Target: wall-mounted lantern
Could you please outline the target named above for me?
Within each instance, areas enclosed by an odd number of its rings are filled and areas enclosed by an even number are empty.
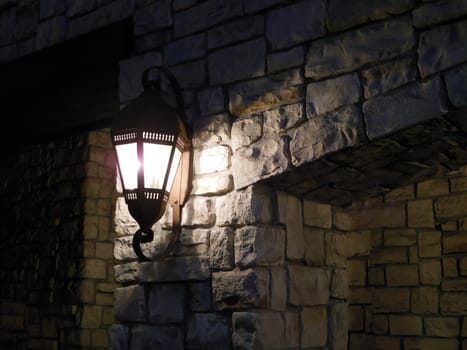
[[[124,195],[130,213],[141,227],[133,236],[133,248],[137,256],[142,260],[150,260],[142,253],[141,244],[153,241],[154,234],[151,228],[164,214],[167,202],[171,203],[173,210],[172,235],[163,256],[171,252],[181,230],[181,209],[186,199],[191,181],[191,142],[181,118],[183,114],[183,100],[177,81],[171,73],[163,67],[153,66],[144,71],[142,79],[144,91],[138,98],[130,103],[117,114],[113,121],[111,133]],[[173,90],[176,99],[177,109],[172,108],[162,99],[159,81],[155,82],[149,79],[149,74],[152,69],[157,69],[167,77]]]

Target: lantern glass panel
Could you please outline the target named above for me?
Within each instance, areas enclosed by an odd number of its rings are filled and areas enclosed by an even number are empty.
[[[131,143],[125,144],[116,145],[116,149],[117,155],[119,162],[121,175],[124,188],[128,190],[132,190],[137,189],[138,185],[138,174],[140,166],[140,163],[138,159],[137,148],[137,143]]]
[[[173,146],[148,143],[143,143],[144,161],[144,188],[162,189],[165,176],[168,169],[169,162],[171,151]],[[170,191],[174,178],[176,172],[172,170],[177,167],[180,159],[180,152],[176,149],[172,163],[172,167],[170,170],[168,181],[165,190]]]
[[[167,188],[170,192],[171,191],[175,176],[180,162],[181,156],[182,154],[178,148],[175,148],[174,156],[173,159],[172,166],[170,170],[167,184]]]

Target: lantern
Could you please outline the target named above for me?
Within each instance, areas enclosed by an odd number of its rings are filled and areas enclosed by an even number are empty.
[[[190,177],[191,161],[191,143],[181,118],[183,110],[183,102],[177,81],[169,71],[161,67],[150,67],[143,74],[143,82],[144,92],[135,100],[120,111],[113,121],[111,134],[123,190],[123,194],[130,213],[140,226],[133,238],[133,247],[138,257],[142,260],[149,260],[142,252],[140,244],[149,242],[153,240],[154,234],[151,228],[164,214],[167,202],[170,202],[173,208],[172,236],[166,251],[170,250],[178,237],[180,230],[181,208],[187,196]],[[168,105],[162,98],[159,85],[148,79],[149,73],[153,69],[157,69],[166,75],[173,88],[177,103],[177,110]]]

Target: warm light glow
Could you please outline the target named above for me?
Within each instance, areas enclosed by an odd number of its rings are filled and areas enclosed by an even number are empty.
[[[119,161],[122,180],[125,188],[129,190],[137,189],[138,185],[138,171],[140,167],[140,163],[138,159],[137,148],[137,143],[130,143],[128,144],[116,145],[116,150]]]
[[[162,188],[169,161],[171,151],[172,147],[167,145],[163,145],[148,143],[144,143],[143,147],[144,153],[144,173],[145,181],[144,186],[147,188]],[[176,148],[167,183],[166,190],[170,191],[173,183],[176,171],[181,155],[180,151]]]

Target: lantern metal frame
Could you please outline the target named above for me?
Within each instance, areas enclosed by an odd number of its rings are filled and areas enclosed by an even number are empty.
[[[181,118],[184,104],[179,84],[173,75],[167,68],[159,66],[151,66],[143,72],[142,77],[143,93],[119,112],[113,120],[111,132],[112,142],[117,159],[117,164],[123,190],[123,194],[130,213],[140,226],[134,235],[132,245],[135,253],[141,261],[155,260],[144,255],[140,244],[151,242],[154,238],[152,227],[165,213],[167,203],[171,204],[173,213],[172,230],[169,241],[164,251],[155,259],[162,259],[172,253],[176,242],[181,232],[181,212],[190,191],[192,172],[192,150],[191,139]],[[157,189],[145,187],[144,160],[144,143],[171,146],[170,155],[164,177],[162,188]],[[117,152],[117,146],[132,143],[136,143],[138,159],[141,165],[137,171],[137,186],[134,190],[125,188],[121,164]],[[156,69],[165,75],[171,85],[175,98],[176,108],[173,108],[162,99],[162,92],[159,81],[149,79],[150,72]],[[172,188],[167,188],[170,173],[176,149],[181,153],[180,161],[174,177]]]

